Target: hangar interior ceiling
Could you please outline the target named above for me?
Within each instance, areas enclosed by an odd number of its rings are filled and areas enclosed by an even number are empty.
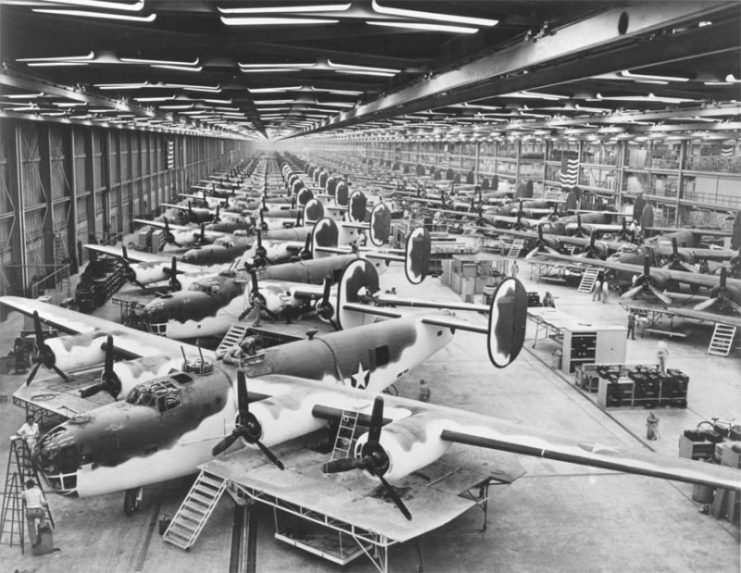
[[[584,2],[443,0],[409,1],[376,0],[252,2],[244,0],[48,0],[4,0],[0,6],[2,54],[0,117],[262,140],[278,140],[299,136],[353,138],[382,134],[400,138],[426,138],[453,129],[460,138],[474,141],[503,135],[631,137],[635,135],[736,138],[741,125],[739,99],[741,87],[741,3],[734,1]]]

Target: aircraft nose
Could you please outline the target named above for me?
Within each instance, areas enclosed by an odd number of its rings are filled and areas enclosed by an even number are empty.
[[[52,489],[69,493],[73,492],[76,486],[76,473],[80,467],[81,460],[77,443],[69,429],[63,426],[59,426],[46,434],[39,440],[32,455],[35,466],[44,474]]]

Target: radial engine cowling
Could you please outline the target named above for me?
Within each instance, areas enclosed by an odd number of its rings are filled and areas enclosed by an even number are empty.
[[[450,443],[441,439],[442,425],[432,414],[419,414],[389,424],[383,427],[380,439],[380,444],[388,457],[388,468],[383,475],[388,480],[400,479],[434,462],[446,453]],[[361,451],[368,438],[367,432],[359,437],[356,444],[356,456],[361,456]]]
[[[46,348],[43,352],[47,360],[51,357],[51,363],[62,371],[67,372],[84,369],[103,363],[105,358],[105,352],[102,347],[106,340],[107,335],[98,333],[57,337],[44,340],[43,344]]]

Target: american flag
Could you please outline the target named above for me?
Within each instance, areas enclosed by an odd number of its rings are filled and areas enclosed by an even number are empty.
[[[562,160],[560,178],[561,185],[565,187],[573,187],[577,185],[578,179],[578,159],[564,156]]]
[[[734,146],[730,145],[728,146],[723,146],[721,150],[721,156],[724,158],[729,158],[733,157],[735,149]]]

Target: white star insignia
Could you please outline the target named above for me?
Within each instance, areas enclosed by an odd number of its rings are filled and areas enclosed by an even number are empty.
[[[363,369],[362,362],[359,362],[357,372],[350,377],[350,384],[353,388],[366,389],[368,385],[370,378],[371,369]]]

